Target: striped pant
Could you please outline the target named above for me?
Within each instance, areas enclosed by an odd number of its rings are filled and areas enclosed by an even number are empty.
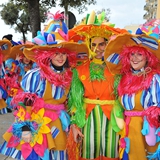
[[[95,159],[98,157],[102,157],[100,156],[111,158],[117,158],[118,156],[118,136],[113,130],[111,126],[111,123],[104,114],[100,106],[98,105],[96,105],[96,106],[92,111],[87,119],[85,126],[82,128],[82,132],[84,135],[84,137],[82,141],[81,150],[81,157],[85,159]]]
[[[68,160],[68,156],[67,155],[66,150],[61,151],[55,150],[46,150],[43,157],[37,157],[36,160]],[[9,157],[12,157],[13,159],[20,160],[24,160],[24,157],[23,159],[21,151],[16,149],[17,148],[8,148],[7,146],[7,142],[5,142],[1,145],[0,149],[0,153]],[[29,157],[25,160],[32,160],[34,159],[33,157]]]

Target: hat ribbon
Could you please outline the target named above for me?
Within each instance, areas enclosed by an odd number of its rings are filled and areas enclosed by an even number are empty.
[[[156,40],[150,38],[142,37],[132,37],[130,38],[138,44],[141,44],[150,48],[154,50],[157,50],[158,48],[158,42],[156,42]]]
[[[8,49],[8,45],[6,44],[4,44],[0,46],[1,50],[7,50]]]

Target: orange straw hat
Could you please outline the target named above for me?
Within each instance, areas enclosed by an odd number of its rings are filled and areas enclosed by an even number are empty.
[[[70,40],[76,42],[82,43],[86,43],[89,49],[89,52],[91,57],[95,55],[90,49],[90,39],[94,37],[102,37],[106,39],[106,40],[110,40],[110,38],[114,35],[120,34],[121,33],[128,32],[127,30],[118,28],[114,28],[114,24],[108,23],[110,22],[105,22],[105,13],[103,12],[100,14],[96,16],[96,14],[93,10],[91,13],[92,14],[88,14],[84,22],[81,24],[77,26],[76,26],[68,31],[69,39]]]
[[[11,50],[12,45],[10,41],[5,39],[6,40],[0,40],[0,49],[3,55],[4,60],[6,60],[7,57]]]
[[[35,45],[33,44],[18,44],[20,45],[16,45],[11,48],[10,52],[7,57],[7,59],[12,58],[12,59],[16,59],[17,54],[19,56],[23,55],[23,52],[24,48],[31,48]]]
[[[36,53],[33,51],[37,50],[42,51],[52,50],[54,48],[64,48],[69,50],[69,51],[77,53],[77,60],[81,54],[88,54],[88,49],[86,45],[84,44],[79,44],[75,42],[60,42],[62,43],[52,45],[48,45],[40,46],[35,45],[34,47],[30,48],[25,48],[23,52],[24,54],[27,58],[32,60],[32,61],[36,62]]]
[[[160,45],[158,42],[158,40],[153,37],[144,34],[140,35],[135,35],[128,33],[123,33],[125,34],[117,35],[114,39],[109,42],[105,50],[104,56],[104,60],[106,63],[109,69],[113,74],[119,74],[122,66],[121,62],[119,58],[119,54],[120,56],[122,49],[123,51],[124,46],[136,46],[143,47],[150,51],[152,53],[160,60]]]

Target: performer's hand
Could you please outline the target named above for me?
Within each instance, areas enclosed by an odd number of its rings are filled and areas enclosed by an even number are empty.
[[[21,57],[18,53],[16,56],[16,60],[18,61],[22,60],[22,55]]]
[[[22,131],[22,140],[27,143],[30,143],[32,138],[32,135],[30,131]]]
[[[85,136],[81,133],[81,132],[76,125],[71,125],[71,128],[73,133],[74,141],[77,143],[81,142],[83,137]]]

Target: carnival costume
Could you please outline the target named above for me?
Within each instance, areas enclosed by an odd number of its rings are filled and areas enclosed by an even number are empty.
[[[104,12],[98,18],[93,11],[90,16],[87,16],[86,24],[79,25],[74,27],[73,29],[69,30],[69,35],[70,39],[74,41],[85,42],[89,48],[90,54],[91,59],[84,62],[75,69],[74,70],[73,78],[70,93],[69,99],[69,103],[71,118],[71,123],[77,127],[81,129],[81,131],[84,136],[82,143],[75,145],[73,141],[72,132],[70,132],[68,143],[68,150],[70,159],[81,159],[83,160],[88,159],[97,160],[101,159],[114,160],[118,160],[117,145],[118,137],[115,132],[112,128],[110,121],[110,115],[114,102],[115,98],[113,92],[113,88],[114,76],[109,72],[103,59],[96,59],[95,56],[97,54],[90,50],[91,42],[91,38],[96,37],[100,37],[105,38],[106,41],[109,41],[112,36],[128,31],[124,30],[113,28],[113,25],[110,26],[102,23],[104,19]],[[78,149],[72,146],[76,145]]]
[[[3,136],[6,141],[1,148],[2,148],[1,153],[5,154],[17,159],[34,160],[54,160],[52,159],[61,160],[67,160],[68,158],[66,151],[66,145],[67,133],[69,129],[70,122],[70,118],[66,110],[66,104],[72,78],[72,73],[71,68],[76,66],[76,54],[80,52],[87,53],[89,48],[84,44],[80,44],[72,42],[65,41],[65,38],[67,38],[67,28],[65,24],[61,19],[64,15],[57,13],[55,17],[53,14],[52,32],[43,32],[43,34],[38,35],[33,39],[34,43],[38,42],[38,45],[32,48],[28,49],[24,48],[24,53],[27,58],[32,60],[37,63],[38,67],[32,70],[28,71],[22,80],[21,85],[25,92],[21,96],[14,98],[13,104],[15,105],[16,101],[21,102],[16,108],[18,108],[15,113],[16,121],[8,131]],[[62,67],[58,67],[52,64],[51,61],[57,53],[63,53],[67,54],[67,58],[68,66],[63,65]],[[22,131],[24,128],[31,132],[32,136],[32,141],[28,143],[24,142],[21,137]],[[40,42],[43,44],[40,47]],[[62,35],[58,35],[59,32]],[[51,39],[46,38],[47,36]],[[59,37],[58,39],[57,34]]]
[[[158,146],[160,139],[160,124],[159,120],[160,110],[160,73],[159,69],[160,51],[160,47],[158,41],[154,38],[143,34],[141,35],[124,34],[116,37],[114,40],[110,41],[106,49],[105,55],[105,59],[106,63],[110,70],[113,74],[117,74],[117,78],[115,81],[115,87],[119,91],[114,93],[116,93],[119,101],[112,111],[111,121],[115,131],[119,133],[121,136],[119,143],[120,148],[119,150],[120,158],[124,160],[145,160],[160,159],[160,146]],[[133,70],[130,65],[129,56],[133,53],[138,53],[144,55],[147,59],[147,63],[144,67],[139,70]]]
[[[12,46],[10,53],[8,53],[7,58],[5,61],[5,73],[4,78],[5,80],[6,90],[8,94],[7,99],[6,97],[7,109],[8,107],[11,111],[13,108],[11,102],[12,98],[16,95],[19,90],[21,90],[20,83],[22,79],[22,78],[26,72],[32,68],[32,65],[29,64],[25,65],[21,60],[24,55],[23,54],[23,49],[25,48],[29,48],[33,47],[33,45],[27,44],[18,44],[20,45],[16,45]],[[17,56],[21,59],[16,59],[17,57]]]
[[[4,66],[4,62],[7,56],[10,52],[11,48],[11,44],[10,41],[6,40],[1,40],[0,43],[0,114],[4,114],[8,112],[7,111],[6,107],[7,105],[5,101],[8,95],[7,93],[6,86],[4,81],[5,71]]]

